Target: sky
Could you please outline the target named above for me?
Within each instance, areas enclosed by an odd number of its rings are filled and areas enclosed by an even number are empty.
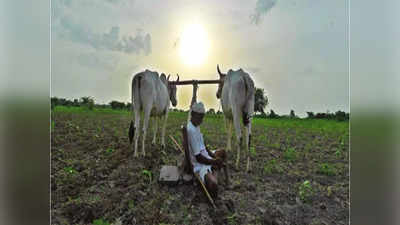
[[[131,78],[137,73],[148,69],[171,75],[174,80],[178,73],[181,80],[190,79],[218,79],[218,74],[215,65],[219,64],[222,72],[241,68],[251,76],[257,87],[264,89],[269,101],[266,111],[274,110],[277,114],[288,114],[292,108],[297,115],[305,116],[307,111],[320,112],[343,110],[349,113],[349,10],[348,1],[291,0],[287,1],[275,0],[235,1],[164,1],[108,0],[104,1],[84,0],[79,1],[63,0],[53,0],[51,8],[51,95],[71,99],[91,95],[97,103],[108,103],[113,100],[130,102]],[[205,103],[206,108],[220,109],[219,101],[215,96],[217,85],[200,85],[197,98]],[[177,108],[187,109],[190,103],[192,92],[192,86],[178,86],[177,96],[178,102]]]

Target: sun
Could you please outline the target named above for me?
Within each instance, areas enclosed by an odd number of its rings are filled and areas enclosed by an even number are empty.
[[[202,25],[198,24],[193,24],[186,27],[182,34],[180,41],[180,55],[183,62],[187,65],[193,66],[197,65],[201,65],[204,61],[207,55],[209,46],[209,41],[208,41],[206,32]]]

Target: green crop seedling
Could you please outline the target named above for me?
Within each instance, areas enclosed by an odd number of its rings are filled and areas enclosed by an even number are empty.
[[[296,160],[297,154],[294,148],[290,147],[284,152],[283,156],[285,160],[286,159],[288,161],[292,162]]]
[[[306,180],[299,186],[299,192],[298,192],[300,199],[304,202],[308,202],[312,196],[313,194],[312,186],[311,185],[310,181]]]
[[[149,181],[150,184],[152,180],[152,172],[148,170],[144,169],[142,170],[142,174],[143,174],[148,177]]]

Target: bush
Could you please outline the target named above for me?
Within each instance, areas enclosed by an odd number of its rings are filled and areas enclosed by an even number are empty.
[[[121,102],[119,102],[114,100],[112,101],[108,104],[112,107],[111,108],[115,110],[116,109],[124,109],[125,107],[125,103]]]
[[[341,121],[343,121],[347,119],[347,116],[345,112],[343,111],[337,111],[335,114],[336,120]]]
[[[349,113],[344,112],[339,110],[340,111],[338,111],[334,113],[329,113],[329,111],[328,111],[325,113],[316,113],[315,116],[313,112],[307,112],[308,117],[306,118],[325,119],[329,119],[341,121],[349,120]]]
[[[79,99],[74,99],[73,102],[73,106],[78,107],[80,106],[79,101]]]
[[[291,110],[290,113],[290,118],[296,118],[296,116],[294,110]]]
[[[268,117],[266,113],[263,112],[259,114],[255,114],[254,117],[257,118],[267,118]]]
[[[215,110],[212,108],[210,108],[207,113],[210,114],[215,114]]]
[[[132,103],[128,102],[126,105],[126,108],[128,111],[132,109]]]
[[[271,108],[270,115],[269,113],[268,118],[279,118],[279,114],[278,116]]]

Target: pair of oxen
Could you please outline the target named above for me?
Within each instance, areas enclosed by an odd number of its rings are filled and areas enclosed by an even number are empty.
[[[168,77],[163,73],[159,76],[157,72],[146,70],[135,75],[132,81],[132,109],[135,115],[134,122],[131,121],[129,132],[129,136],[130,142],[134,141],[134,157],[139,156],[137,151],[140,127],[140,118],[143,117],[142,136],[142,153],[145,157],[145,142],[148,125],[150,117],[154,117],[154,134],[152,144],[156,144],[156,136],[158,128],[158,120],[162,122],[161,146],[165,148],[165,132],[170,101],[175,108],[177,104],[176,94],[177,90],[175,82],[170,81],[170,74]],[[226,74],[222,73],[217,64],[217,69],[219,76],[219,82],[218,89],[216,96],[221,102],[222,109],[225,117],[225,123],[227,130],[227,144],[226,149],[229,153],[231,149],[232,124],[235,128],[236,146],[237,151],[236,164],[236,168],[239,168],[240,154],[240,149],[243,144],[243,136],[245,136],[245,141],[244,146],[247,153],[247,159],[246,172],[250,167],[250,154],[249,154],[251,138],[251,121],[254,110],[255,87],[250,75],[241,69],[235,71],[229,70]],[[242,136],[241,123],[243,123],[246,133]],[[178,77],[176,81],[179,81],[179,74]]]

